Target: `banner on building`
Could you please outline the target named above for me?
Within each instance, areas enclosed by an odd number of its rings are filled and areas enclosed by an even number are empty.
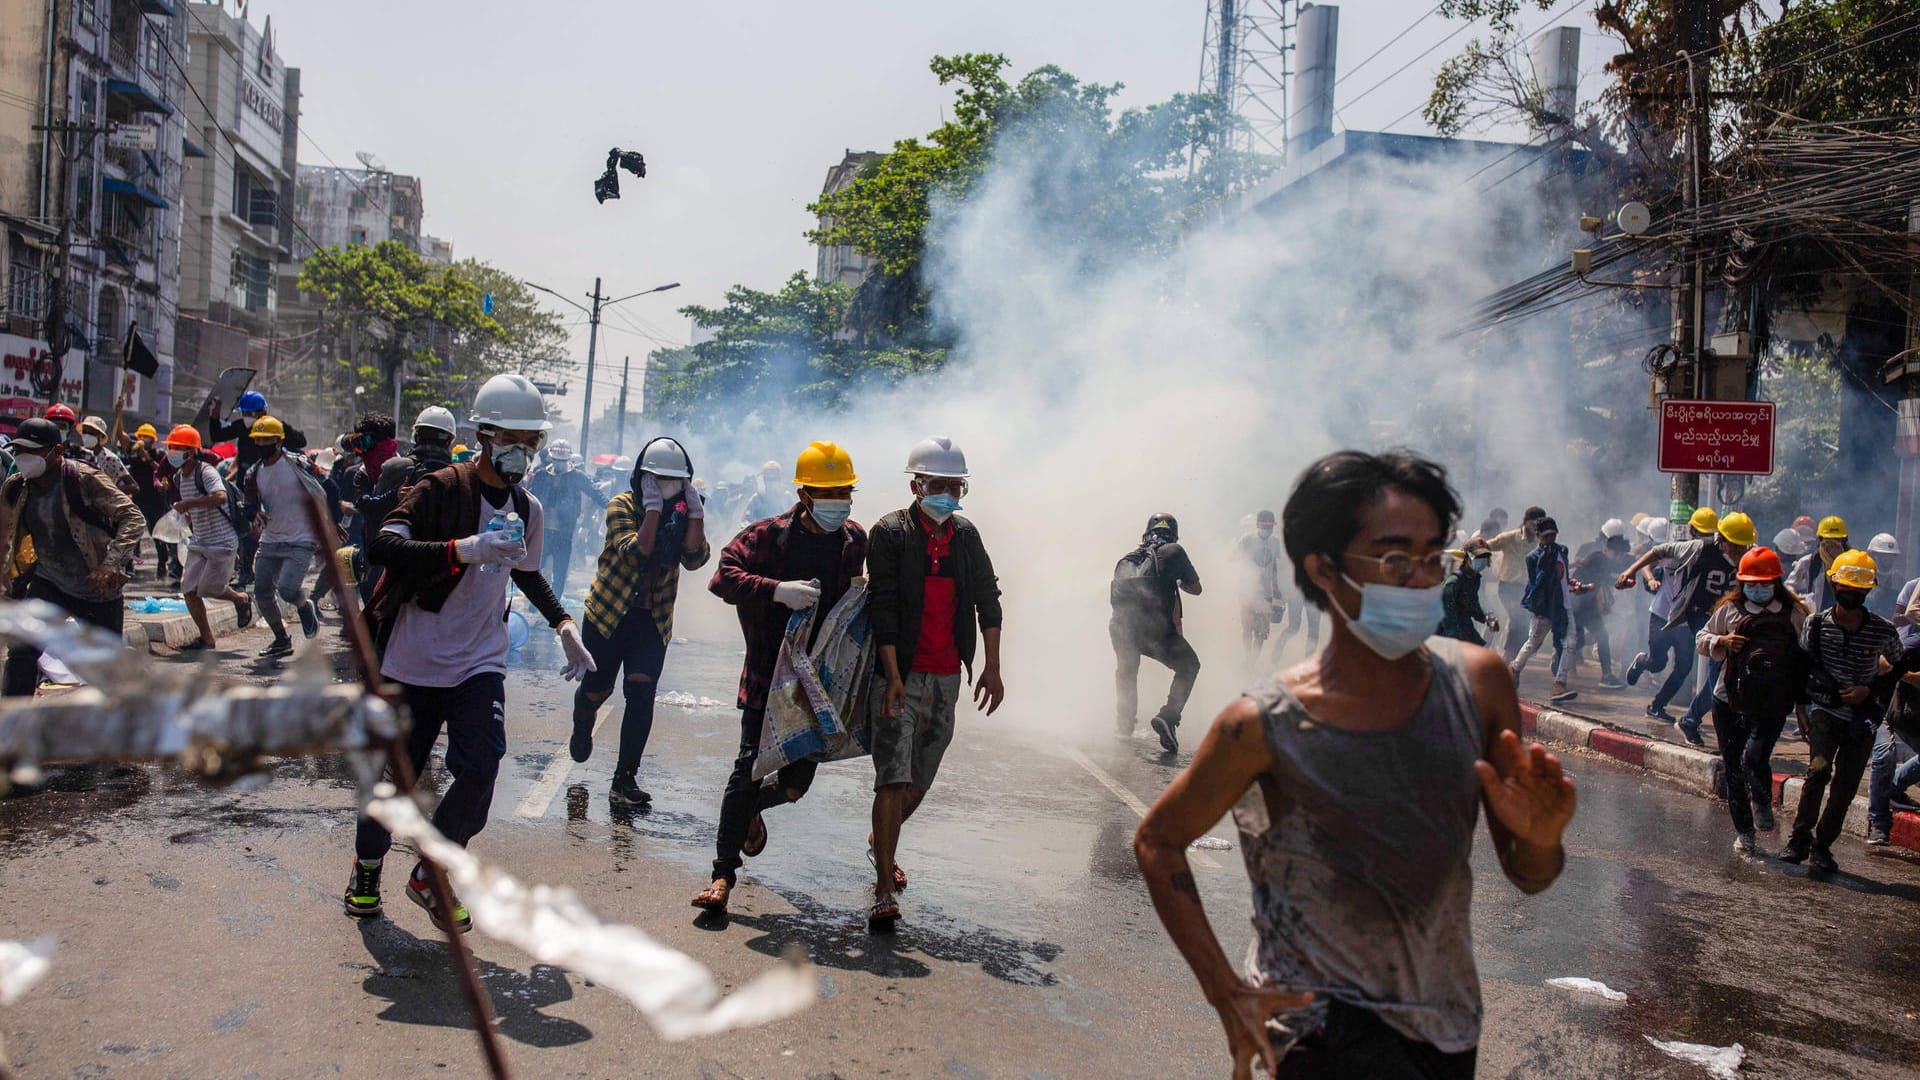
[[[0,333],[0,399],[22,398],[38,402],[44,407],[47,398],[34,387],[32,376],[36,366],[49,361],[50,352],[45,341]],[[88,353],[78,349],[70,349],[62,359],[58,399],[76,408],[80,406],[84,385],[84,368]]]
[[[1726,475],[1770,475],[1774,468],[1775,404],[1771,402],[1665,399],[1661,403],[1658,433],[1657,467],[1662,472],[1703,473]]]

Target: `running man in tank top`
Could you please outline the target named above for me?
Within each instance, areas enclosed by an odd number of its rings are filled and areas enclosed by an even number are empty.
[[[1315,461],[1299,478],[1282,517],[1285,546],[1306,600],[1335,614],[1328,648],[1261,683],[1218,716],[1193,757],[1142,822],[1134,844],[1155,908],[1225,1026],[1236,1078],[1250,1077],[1257,1059],[1264,1074],[1285,1077],[1441,1078],[1473,1076],[1483,1014],[1470,928],[1472,839],[1482,810],[1504,874],[1525,894],[1547,889],[1564,867],[1561,835],[1574,813],[1575,792],[1556,759],[1538,745],[1522,748],[1516,691],[1502,657],[1484,648],[1431,635],[1440,618],[1444,549],[1459,508],[1442,467],[1409,454],[1340,452]],[[1187,861],[1186,848],[1231,809],[1238,827],[1253,893],[1255,939],[1243,970],[1231,964],[1210,927]]]

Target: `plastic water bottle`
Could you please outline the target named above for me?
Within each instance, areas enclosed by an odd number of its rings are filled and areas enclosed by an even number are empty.
[[[501,508],[494,510],[487,524],[486,532],[506,531],[511,538],[518,539],[524,534],[518,515]],[[496,564],[484,564],[477,569],[484,573],[499,573],[504,568]]]

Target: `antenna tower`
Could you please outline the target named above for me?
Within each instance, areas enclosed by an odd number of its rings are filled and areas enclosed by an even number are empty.
[[[1291,56],[1299,0],[1208,0],[1198,92],[1215,94],[1227,102],[1230,110],[1246,122],[1248,130],[1222,135],[1223,148],[1283,155],[1286,143]]]

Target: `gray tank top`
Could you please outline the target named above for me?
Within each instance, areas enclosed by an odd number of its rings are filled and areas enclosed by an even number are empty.
[[[1470,928],[1472,878],[1469,857],[1480,807],[1480,787],[1473,765],[1482,753],[1482,724],[1456,641],[1434,637],[1427,642],[1433,676],[1424,701],[1405,729],[1390,733],[1355,733],[1323,725],[1313,719],[1277,676],[1248,695],[1261,710],[1274,765],[1233,810],[1253,891],[1254,939],[1247,966],[1255,982],[1317,993],[1316,1005],[1281,1018],[1298,1034],[1309,1034],[1322,1023],[1329,998],[1368,1009],[1397,1031],[1448,1052],[1467,1050],[1478,1043],[1482,1010]]]

